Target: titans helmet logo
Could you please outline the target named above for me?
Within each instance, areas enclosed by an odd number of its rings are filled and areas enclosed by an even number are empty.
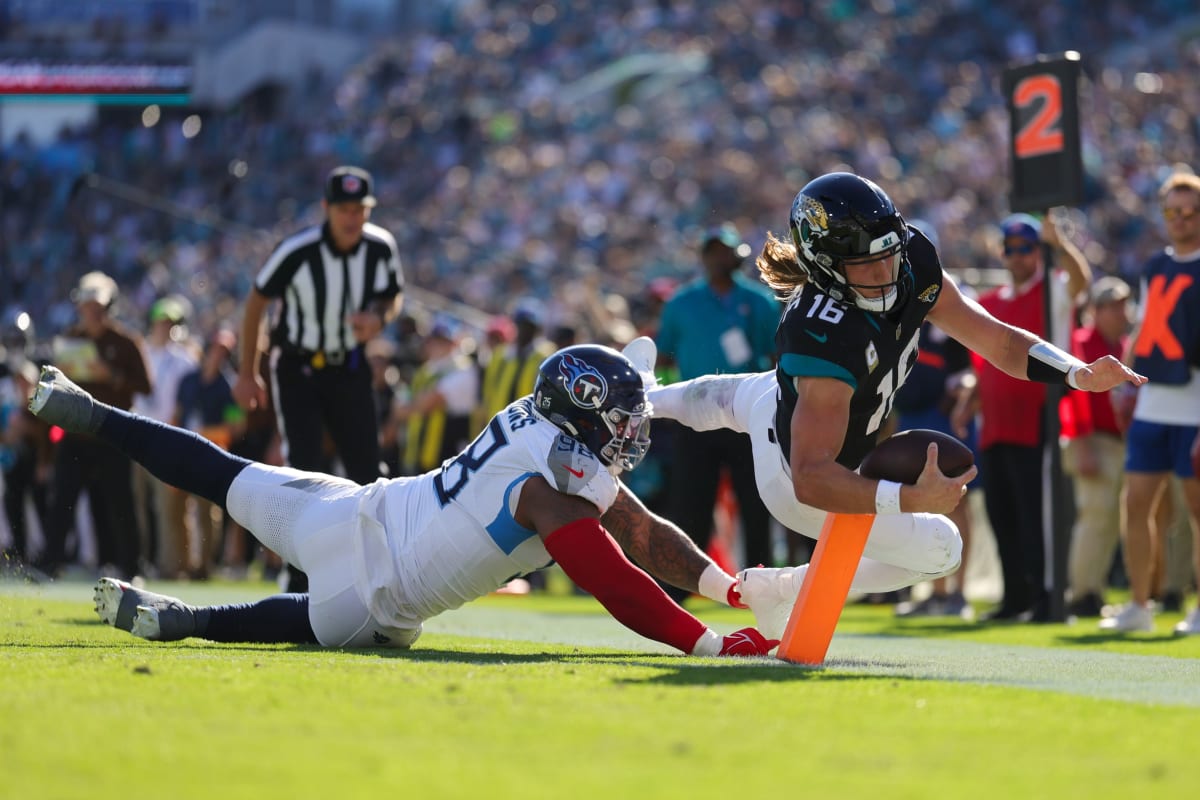
[[[580,359],[570,354],[565,354],[559,364],[559,369],[565,380],[567,391],[573,403],[583,409],[596,410],[601,408],[607,396],[608,388],[606,380],[596,369]]]

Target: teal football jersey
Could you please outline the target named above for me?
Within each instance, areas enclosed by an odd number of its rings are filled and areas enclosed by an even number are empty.
[[[937,253],[931,242],[919,230],[910,226],[905,266],[902,270],[899,307],[883,315],[871,313],[852,305],[835,301],[810,282],[788,304],[775,335],[780,356],[776,372],[780,392],[775,419],[777,438],[785,459],[790,460],[790,423],[797,399],[795,377],[827,377],[843,381],[853,388],[845,440],[836,461],[852,470],[875,445],[877,432],[891,410],[894,398],[916,361],[921,325],[942,290],[943,274]]]

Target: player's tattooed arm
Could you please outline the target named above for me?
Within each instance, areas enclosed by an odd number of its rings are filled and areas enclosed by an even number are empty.
[[[694,592],[698,590],[699,577],[712,562],[679,527],[669,521],[650,512],[632,492],[622,485],[613,504],[601,518],[601,522],[631,559],[652,575],[676,587]]]

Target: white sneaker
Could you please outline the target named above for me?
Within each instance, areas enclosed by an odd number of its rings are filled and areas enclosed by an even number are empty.
[[[738,573],[737,590],[741,599],[753,612],[758,630],[767,638],[778,639],[783,634],[805,576],[808,564],[796,567],[745,569]]]
[[[1192,635],[1200,635],[1200,605],[1195,609],[1189,613],[1187,617],[1176,625],[1174,629],[1174,633],[1181,636]]]
[[[1116,614],[1102,620],[1099,624],[1101,630],[1120,632],[1150,632],[1154,630],[1154,614],[1151,609],[1131,601],[1120,608]]]

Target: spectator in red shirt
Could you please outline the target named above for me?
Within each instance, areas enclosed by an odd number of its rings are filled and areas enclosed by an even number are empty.
[[[1098,617],[1104,604],[1104,592],[1120,535],[1120,497],[1125,449],[1122,428],[1117,421],[1109,393],[1089,393],[1071,390],[1060,407],[1061,433],[1064,441],[1062,462],[1064,471],[1072,477],[1077,515],[1072,534],[1068,563],[1069,614],[1081,617]],[[1083,326],[1072,333],[1071,353],[1087,362],[1109,355],[1120,358],[1124,351],[1130,320],[1127,301],[1131,293],[1130,287],[1120,278],[1106,275],[1092,286],[1088,313]]]
[[[1044,537],[1042,517],[1042,454],[1044,439],[1042,417],[1046,394],[1045,384],[1017,380],[973,353],[972,359],[978,379],[976,390],[980,412],[979,443],[987,514],[995,536],[1003,576],[1004,600],[984,620],[1048,620],[1049,614],[1044,575]],[[1082,253],[1069,241],[1062,238],[1052,217],[1047,217],[1044,224],[1028,214],[1013,214],[1001,224],[1004,263],[1012,283],[982,295],[979,303],[1002,322],[1025,329],[1067,350],[1074,299],[1091,283],[1091,271]],[[1050,288],[1055,323],[1052,337],[1047,335],[1043,310],[1045,292],[1043,245],[1057,253],[1064,270],[1056,271]]]

